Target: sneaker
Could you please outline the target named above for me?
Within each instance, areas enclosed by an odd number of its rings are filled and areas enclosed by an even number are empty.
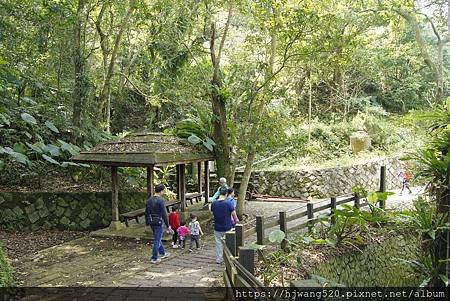
[[[172,247],[173,249],[177,249],[178,247],[179,246],[174,244]]]
[[[155,264],[161,261],[161,259],[157,258],[159,259],[154,260],[153,258],[151,261],[152,264]]]
[[[170,256],[170,253],[166,253],[163,255],[161,255],[160,259],[161,257],[161,260],[166,258]]]

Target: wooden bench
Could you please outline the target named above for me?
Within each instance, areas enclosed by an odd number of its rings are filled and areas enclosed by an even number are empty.
[[[186,199],[186,201],[190,201],[190,204],[193,205],[193,203],[194,199],[197,203],[201,200],[201,197],[205,194],[198,192],[194,192],[192,193],[186,193],[185,197]]]
[[[141,209],[134,210],[126,213],[120,214],[120,216],[123,220],[128,228],[129,225],[129,220],[135,219],[136,223],[139,223],[139,217],[144,216],[145,214],[145,208],[141,208]],[[170,207],[181,204],[181,201],[172,201],[174,202],[166,203],[166,209],[169,213],[170,211]]]
[[[123,214],[120,214],[120,216],[124,221],[127,227],[129,226],[128,220],[135,219],[136,223],[139,223],[139,217],[145,215],[145,208],[141,208],[141,209],[134,210]]]

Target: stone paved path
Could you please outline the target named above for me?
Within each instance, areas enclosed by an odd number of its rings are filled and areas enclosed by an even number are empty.
[[[40,251],[36,256],[26,257],[14,264],[21,286],[41,286],[52,287],[56,286],[137,287],[209,287],[222,285],[221,281],[223,266],[217,265],[214,259],[214,243],[211,236],[205,236],[202,240],[203,245],[201,250],[190,253],[186,250],[169,249],[170,257],[157,264],[150,264],[151,242],[124,241],[113,239],[104,239],[88,237],[78,239]]]

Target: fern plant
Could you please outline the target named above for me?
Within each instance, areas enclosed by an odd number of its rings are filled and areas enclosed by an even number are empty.
[[[417,203],[415,213],[409,217],[409,221],[413,223],[414,227],[422,230],[423,258],[428,258],[426,263],[422,263],[422,267],[428,267],[427,279],[426,284],[437,285],[437,286],[448,285],[447,271],[448,269],[448,232],[450,229],[449,217],[450,171],[450,98],[448,98],[445,108],[437,109],[420,117],[422,119],[430,122],[430,132],[431,138],[425,148],[419,151],[408,158],[416,162],[419,166],[417,175],[428,181],[428,191],[430,194],[430,199],[436,203],[429,206],[424,203]]]
[[[201,144],[205,147],[210,151],[214,151],[215,142],[211,139],[212,129],[211,116],[199,109],[197,111],[197,116],[185,119],[177,123],[173,132],[177,136],[181,138],[186,138],[191,143],[195,145]]]

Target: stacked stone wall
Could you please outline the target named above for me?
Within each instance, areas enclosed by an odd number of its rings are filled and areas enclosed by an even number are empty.
[[[111,192],[63,192],[59,193],[49,192],[0,192],[0,228],[5,229],[27,230],[50,229],[90,230],[108,226],[111,220]],[[145,207],[146,193],[142,192],[123,192],[119,194],[119,212],[126,212]]]
[[[387,158],[356,165],[332,168],[305,170],[264,171],[257,171],[252,174],[253,182],[259,193],[273,196],[306,198],[310,197],[315,198],[326,198],[351,193],[354,186],[361,186],[370,191],[374,191],[379,189],[380,181],[380,174],[381,166],[386,166],[386,183],[387,189],[394,189],[399,188],[400,183],[398,177],[399,172],[403,169],[404,163],[396,158]]]

